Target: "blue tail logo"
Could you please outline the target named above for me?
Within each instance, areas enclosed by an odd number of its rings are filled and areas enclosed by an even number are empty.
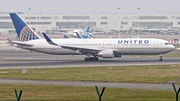
[[[14,25],[15,28],[18,35],[19,40],[22,42],[33,40],[41,38],[25,23],[16,13],[10,13],[10,16]]]
[[[84,39],[88,38],[89,30],[90,27],[88,27],[82,37]]]

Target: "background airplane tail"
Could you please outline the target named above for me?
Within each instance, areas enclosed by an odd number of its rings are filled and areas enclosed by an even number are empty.
[[[79,34],[78,32],[75,32],[77,36],[78,39],[82,39],[82,38]]]
[[[40,39],[40,37],[31,29],[32,28],[28,26],[16,13],[10,13],[10,16],[14,25],[15,28],[19,39],[21,42],[30,41],[31,40]]]
[[[88,38],[89,30],[90,27],[88,27],[82,37],[83,38]]]

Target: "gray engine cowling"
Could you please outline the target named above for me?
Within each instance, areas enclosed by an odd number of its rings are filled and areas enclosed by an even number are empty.
[[[98,53],[99,58],[100,57],[107,58],[114,58],[114,54],[112,49],[107,49],[105,50],[104,50]]]
[[[64,38],[68,38],[68,35],[64,35]]]

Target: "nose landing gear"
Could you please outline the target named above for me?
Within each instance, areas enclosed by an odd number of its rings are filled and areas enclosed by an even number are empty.
[[[164,60],[161,58],[158,60],[161,62]]]
[[[163,61],[162,56],[163,58],[163,54],[160,54],[160,58],[159,61],[162,62]]]

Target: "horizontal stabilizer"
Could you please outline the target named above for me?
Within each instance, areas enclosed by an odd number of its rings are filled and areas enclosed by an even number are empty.
[[[20,42],[14,42],[10,41],[7,43],[17,44],[17,45],[30,46],[34,46],[32,44],[28,44]]]

